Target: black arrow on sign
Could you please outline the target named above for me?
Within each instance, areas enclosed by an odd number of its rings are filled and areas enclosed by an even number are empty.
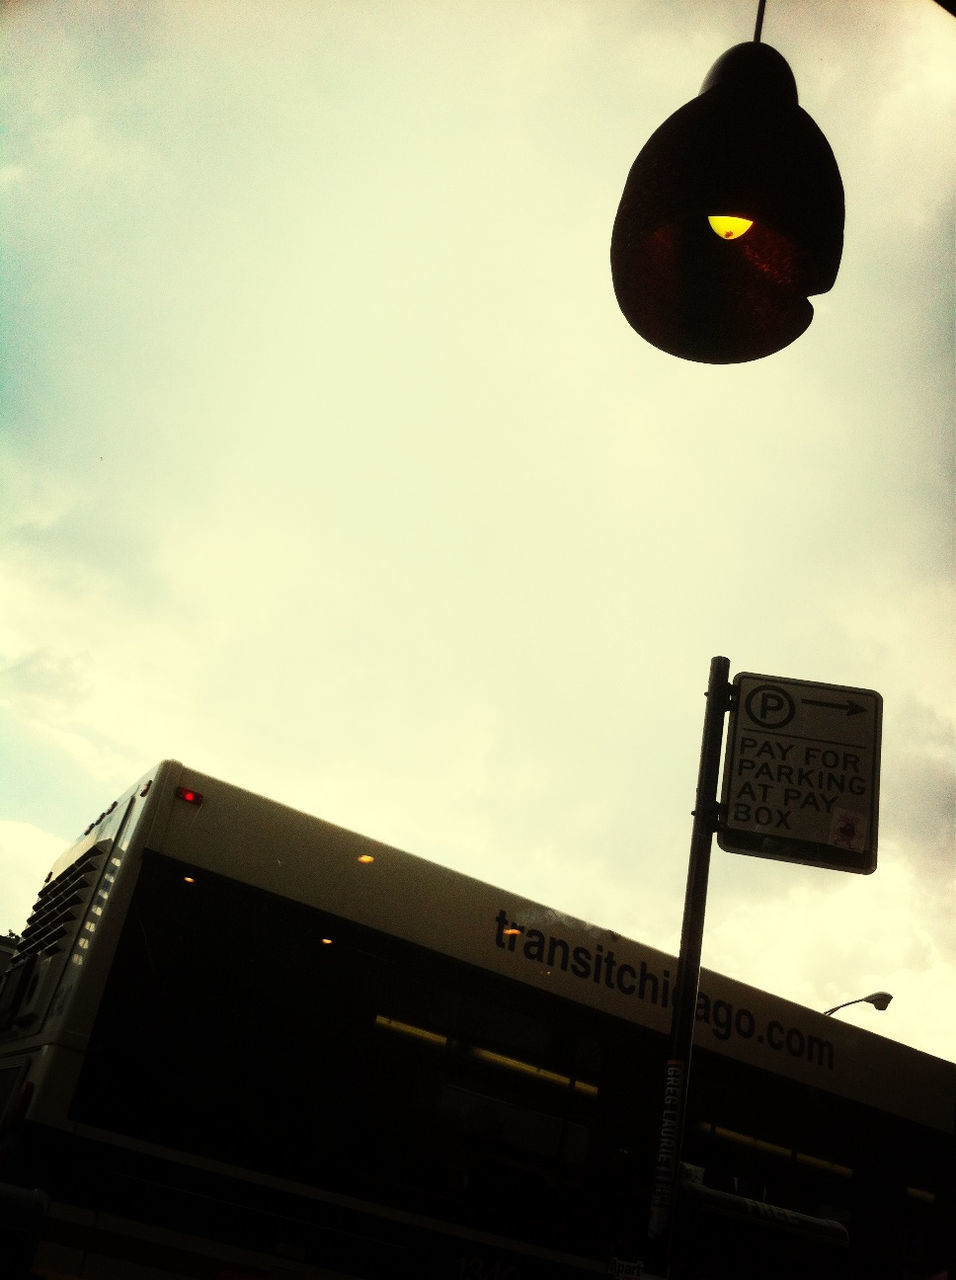
[[[823,701],[804,698],[800,700],[806,705],[814,706],[842,711],[846,713],[847,717],[862,713],[867,709],[865,707],[851,700],[844,703],[840,703]]]

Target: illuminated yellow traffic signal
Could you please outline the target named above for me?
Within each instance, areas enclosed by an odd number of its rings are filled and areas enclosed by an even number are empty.
[[[822,132],[798,103],[796,83],[786,60],[771,47],[755,41],[730,48],[711,69],[698,96],[677,111],[655,131],[633,163],[617,212],[611,242],[612,277],[619,305],[631,326],[652,345],[681,358],[708,363],[732,363],[758,359],[786,347],[804,332],[814,316],[809,297],[832,288],[842,255],[844,216],[843,186],[833,154]]]
[[[710,226],[717,235],[725,239],[736,239],[745,234],[753,226],[753,221],[739,217],[724,215],[712,215],[707,218]]]

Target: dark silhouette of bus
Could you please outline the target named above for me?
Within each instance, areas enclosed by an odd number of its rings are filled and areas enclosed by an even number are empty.
[[[277,1277],[537,1280],[637,1274],[652,1187],[676,961],[661,952],[167,761],[109,806],[53,867],[0,984],[0,1252],[7,1277],[183,1276],[235,1280]],[[948,1265],[951,1227],[954,1066],[726,978],[703,971],[674,1273],[683,1276],[834,1275],[907,1278],[933,1275]]]

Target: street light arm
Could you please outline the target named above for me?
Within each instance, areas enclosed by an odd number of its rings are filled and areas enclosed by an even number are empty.
[[[878,1011],[883,1011],[887,1008],[893,997],[889,992],[879,991],[866,996],[845,1002],[825,1011],[823,1016],[830,1016],[841,1009],[857,1003],[871,1003]]]

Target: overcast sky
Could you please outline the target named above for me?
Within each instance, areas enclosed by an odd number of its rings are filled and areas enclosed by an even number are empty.
[[[714,853],[703,956],[705,965],[818,1009],[884,988],[896,997],[885,1014],[859,1005],[841,1017],[942,1056],[956,1058],[956,940],[954,928],[953,86],[956,22],[931,0],[769,0],[762,37],[791,63],[804,106],[830,139],[847,192],[842,270],[804,337],[756,364],[707,368],[663,355],[632,332],[613,299],[608,260],[611,225],[629,167],[652,130],[696,93],[714,60],[753,33],[756,0],[415,0],[21,3],[4,5],[3,376],[0,622],[0,929],[21,927],[53,856],[136,777],[165,755],[673,953],[678,946],[707,673],[712,655],[726,654],[732,669],[873,688],[885,698],[880,864],[869,878]]]

